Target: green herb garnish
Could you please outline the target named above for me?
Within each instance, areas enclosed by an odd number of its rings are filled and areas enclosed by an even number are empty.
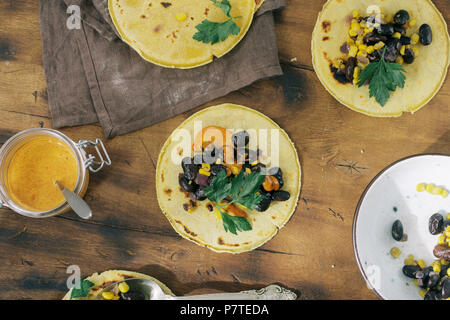
[[[90,292],[90,287],[91,289],[94,285],[95,284],[90,281],[85,279],[80,282],[76,283],[71,292],[71,299],[82,298],[84,298],[88,296]]]
[[[211,185],[205,188],[205,196],[212,201],[216,203],[216,206],[221,215],[225,230],[235,234],[239,231],[248,231],[253,229],[250,224],[245,218],[232,216],[222,210],[224,208],[233,203],[238,203],[253,211],[257,204],[261,202],[264,196],[260,194],[259,189],[265,178],[265,175],[257,172],[246,174],[242,171],[235,177],[230,180],[227,176],[225,170],[222,170],[212,181]],[[224,204],[220,204],[223,200],[231,195],[231,201]]]
[[[230,14],[231,9],[231,5],[228,0],[210,0],[224,12],[229,19],[223,22],[213,22],[207,19],[204,20],[199,24],[195,27],[198,31],[192,38],[201,42],[215,44],[222,41],[226,40],[230,34],[238,35],[240,31],[240,27],[233,20],[241,17],[232,17]]]
[[[406,76],[404,74],[405,71],[401,64],[395,63],[389,63],[385,61],[386,46],[379,62],[372,62],[366,67],[362,71],[359,77],[358,87],[360,87],[364,85],[367,80],[369,80],[370,97],[375,97],[376,101],[382,106],[386,104],[390,96],[390,91],[395,91],[397,87],[404,88]]]

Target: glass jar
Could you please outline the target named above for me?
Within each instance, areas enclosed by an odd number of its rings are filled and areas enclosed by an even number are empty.
[[[41,128],[33,128],[18,133],[5,142],[0,149],[0,208],[6,207],[24,216],[36,218],[43,218],[58,215],[66,212],[70,210],[70,206],[65,202],[53,209],[46,211],[31,211],[22,207],[13,201],[8,193],[7,183],[8,175],[8,169],[14,156],[19,149],[29,142],[37,138],[44,137],[49,137],[56,138],[73,152],[77,164],[78,176],[75,188],[73,192],[81,197],[84,197],[89,183],[89,172],[95,173],[99,171],[106,165],[111,165],[111,160],[101,140],[97,138],[95,142],[87,140],[82,140],[76,143],[62,133],[56,130]],[[90,147],[96,148],[97,156],[88,153],[86,149]]]

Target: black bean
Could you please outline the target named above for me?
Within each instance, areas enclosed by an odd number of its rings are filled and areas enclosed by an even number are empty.
[[[421,270],[419,266],[404,265],[402,269],[403,274],[408,277],[411,278],[415,279],[416,278],[415,273],[416,275],[416,272]]]
[[[265,174],[266,172],[266,165],[262,163],[259,163],[255,165],[251,168],[253,172],[259,172]]]
[[[188,179],[183,175],[179,175],[179,183],[182,189],[187,192],[191,192],[195,190],[194,184],[190,184]]]
[[[200,188],[196,189],[194,193],[197,200],[202,201],[206,199],[207,197],[205,195],[205,188],[203,187],[198,187]]]
[[[290,196],[290,193],[286,191],[281,190],[273,192],[272,196],[272,200],[277,201],[285,201],[289,200]]]
[[[395,62],[398,56],[401,45],[400,40],[395,38],[390,38],[386,43],[386,47],[385,60],[390,63]]]
[[[432,42],[432,31],[431,27],[427,24],[424,24],[420,27],[419,32],[420,42],[424,45],[430,45]]]
[[[210,176],[202,175],[203,174],[198,174],[195,180],[195,183],[201,186],[208,186],[210,182],[209,177],[210,179]]]
[[[442,299],[446,299],[450,297],[450,278],[448,278],[444,280],[441,285],[441,295]]]
[[[393,238],[397,241],[401,241],[403,237],[404,232],[403,230],[403,226],[400,220],[397,220],[393,223],[391,233]]]
[[[447,275],[447,271],[450,267],[450,265],[445,265],[447,266],[442,265],[441,267],[441,271],[440,274],[441,278]]]
[[[392,24],[381,24],[380,26],[375,29],[378,34],[382,36],[385,36],[390,37],[394,34],[395,30],[394,29],[394,25]]]
[[[424,300],[433,300],[433,301],[437,300],[441,300],[441,296],[440,292],[439,292],[435,290],[428,290],[424,297]]]
[[[440,259],[444,259],[448,261],[450,261],[450,247],[448,247],[444,245],[436,245],[433,251],[434,256]]]
[[[429,231],[432,235],[436,235],[442,233],[444,229],[444,218],[441,214],[437,213],[434,213],[429,219]]]
[[[411,43],[411,38],[406,36],[401,36],[400,41],[401,44],[404,45],[410,45]]]
[[[401,35],[405,35],[406,34],[406,30],[400,25],[394,24],[394,31],[400,33]]]
[[[212,176],[216,176],[217,175],[222,171],[226,171],[226,167],[224,165],[218,164],[214,164],[216,165],[211,166],[211,170],[210,171]]]
[[[232,139],[233,143],[236,148],[242,148],[248,145],[250,137],[248,133],[244,130],[245,131],[241,131],[232,135]]]
[[[389,39],[385,36],[380,35],[373,33],[368,33],[363,39],[364,43],[369,45],[373,45],[381,41],[381,42],[385,42]]]
[[[426,286],[429,288],[434,288],[437,284],[438,286],[439,280],[440,282],[440,277],[438,272],[430,272]]]
[[[405,63],[410,64],[414,62],[415,56],[414,51],[413,53],[412,49],[407,48],[406,50],[405,48],[405,54],[403,55],[403,59]]]
[[[350,57],[347,62],[345,70],[346,79],[349,81],[353,81],[353,77],[355,68],[357,65],[357,59],[354,57]]]
[[[409,21],[410,17],[409,13],[405,10],[399,10],[394,16],[394,23],[400,25],[404,25]]]
[[[269,207],[271,203],[272,199],[272,195],[270,193],[266,193],[265,192],[264,197],[261,201],[261,202],[256,205],[255,210],[262,212],[266,211]]]

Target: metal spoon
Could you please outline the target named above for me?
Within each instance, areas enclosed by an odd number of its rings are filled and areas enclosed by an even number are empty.
[[[63,195],[72,209],[80,218],[85,219],[90,219],[92,216],[92,212],[90,208],[86,202],[80,197],[73,192],[64,187],[59,181],[56,181],[55,183],[61,191]]]
[[[150,280],[134,278],[136,279],[128,279],[114,283],[101,291],[96,298],[101,299],[103,292],[112,292],[120,282],[126,282],[130,288],[130,292],[140,292],[145,296],[145,300],[297,300],[297,295],[289,290],[276,285],[271,285],[265,288],[258,290],[252,290],[235,293],[223,293],[199,295],[176,297],[166,294],[156,282]]]

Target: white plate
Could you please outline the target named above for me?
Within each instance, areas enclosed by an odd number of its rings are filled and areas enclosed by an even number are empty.
[[[439,212],[445,216],[450,210],[450,196],[444,198],[439,195],[432,195],[427,192],[417,192],[416,187],[418,183],[434,184],[450,190],[450,156],[440,155],[419,155],[406,158],[392,164],[376,176],[366,189],[361,198],[357,207],[353,223],[353,243],[355,255],[361,272],[368,285],[382,299],[406,300],[421,299],[418,287],[413,284],[412,280],[403,275],[402,270],[406,256],[412,253],[416,259],[424,259],[428,265],[435,260],[432,252],[437,242],[437,237],[430,234],[428,230],[428,220],[432,214]],[[407,242],[396,242],[391,235],[392,224],[397,218],[401,221],[408,238]],[[402,252],[399,258],[395,259],[390,255],[390,250],[394,246],[400,248]]]

